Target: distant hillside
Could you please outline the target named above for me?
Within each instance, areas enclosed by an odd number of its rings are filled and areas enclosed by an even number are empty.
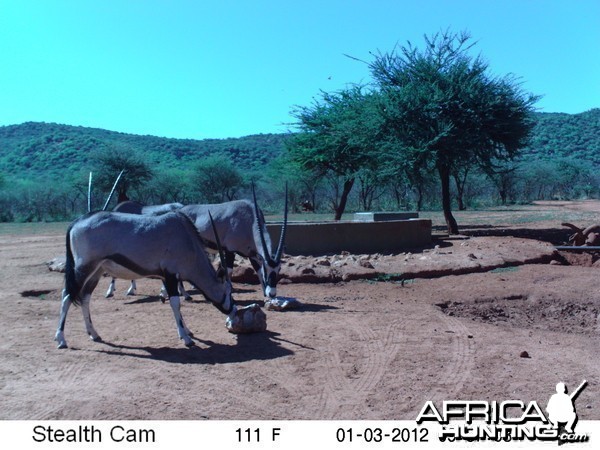
[[[578,114],[552,113],[536,113],[537,124],[534,129],[530,147],[523,153],[545,158],[568,157],[591,161],[600,166],[600,107]]]
[[[172,168],[184,166],[187,162],[196,161],[205,156],[217,153],[227,153],[238,168],[249,169],[264,166],[283,151],[285,134],[265,134],[253,135],[240,138],[198,140],[176,139],[128,134],[99,129],[46,123],[28,122],[20,125],[16,125],[0,127],[0,172],[27,175],[53,174],[62,171],[66,168],[75,169],[85,168],[95,152],[110,149],[137,151],[156,167]]]
[[[238,168],[250,170],[265,166],[284,151],[285,134],[259,134],[240,138],[195,140],[166,138],[128,134],[100,129],[46,123],[28,122],[20,125],[0,127],[0,173],[8,174],[12,173],[25,177],[44,175],[53,176],[67,169],[88,169],[90,157],[96,152],[108,149],[130,150],[142,153],[155,168],[176,168],[216,153],[227,153]],[[596,108],[580,114],[548,113],[536,113],[537,122],[530,147],[524,150],[524,157],[550,159],[566,157],[590,161],[600,166],[600,109]]]
[[[87,209],[87,172],[95,171],[95,192],[91,195],[95,200],[105,198],[112,178],[101,188],[101,162],[95,157],[110,154],[110,158],[134,152],[146,162],[154,174],[151,179],[129,192],[139,200],[149,204],[177,201],[184,203],[219,201],[245,195],[243,182],[252,179],[257,181],[262,192],[263,207],[280,211],[283,200],[282,173],[289,184],[292,209],[297,209],[301,198],[311,198],[318,212],[328,212],[339,194],[331,179],[315,180],[292,170],[288,172],[278,157],[285,153],[287,134],[258,134],[235,139],[188,140],[135,135],[99,129],[44,123],[29,122],[24,124],[0,127],[0,222],[15,221],[70,220]],[[512,171],[500,172],[495,178],[474,170],[470,176],[464,201],[468,208],[546,199],[600,198],[600,109],[594,109],[580,114],[536,113],[536,122],[529,147],[524,149]],[[376,186],[378,197],[366,206],[358,188],[354,189],[350,207],[354,210],[390,210],[424,208],[439,209],[439,184],[434,174],[421,192],[404,179],[386,180]],[[221,178],[235,180],[235,171],[242,183],[235,184],[232,191],[226,191],[213,176],[222,169],[219,157],[204,161],[211,169],[193,171],[205,157],[227,154],[236,170]],[[210,161],[217,161],[217,166],[210,166]]]

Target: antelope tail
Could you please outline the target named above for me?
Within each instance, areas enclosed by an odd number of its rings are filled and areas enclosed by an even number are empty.
[[[75,270],[75,266],[74,259],[71,247],[70,238],[71,228],[70,226],[66,236],[66,253],[65,276],[65,288],[66,292],[69,296],[71,302],[75,304],[80,304],[79,292],[81,288],[77,280]]]
[[[582,229],[570,223],[562,223],[561,225],[565,227],[567,227],[577,232],[581,232],[582,230]]]

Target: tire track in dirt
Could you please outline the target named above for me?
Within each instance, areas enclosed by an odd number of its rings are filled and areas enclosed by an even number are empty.
[[[427,380],[428,390],[423,394],[423,403],[427,400],[439,401],[451,398],[456,398],[461,391],[474,366],[474,343],[468,338],[469,330],[461,321],[442,314],[431,314],[427,320],[438,322],[437,328],[451,336],[450,341],[445,348],[440,348],[440,343],[432,339],[430,335],[408,335],[401,330],[409,329],[408,322],[414,318],[395,319],[386,327],[378,331],[366,326],[361,327],[353,330],[353,350],[357,368],[355,376],[350,376],[343,370],[347,364],[335,349],[344,347],[334,343],[329,346],[326,353],[327,363],[327,376],[322,392],[318,418],[331,419],[365,417],[365,406],[370,394],[374,392],[378,384],[385,376],[391,362],[399,352],[417,355],[427,353],[434,349],[442,355],[448,355],[443,360],[443,370],[433,370],[431,364],[423,364],[421,370],[415,376]],[[425,328],[422,333],[430,333]]]
[[[266,420],[274,416],[274,411],[262,402],[256,401],[255,397],[261,394],[260,389],[253,389],[252,386],[246,386],[229,380],[225,387],[222,383],[212,385],[215,392],[215,398],[226,399],[232,399],[227,404],[223,404],[221,408],[218,409],[219,413],[212,413],[217,415],[216,420],[246,420],[250,417],[262,420]]]
[[[437,313],[431,315],[444,324],[444,332],[451,334],[452,337],[450,346],[450,350],[452,357],[449,364],[445,363],[443,371],[440,376],[441,384],[444,388],[434,388],[429,391],[429,398],[424,400],[441,401],[459,398],[459,394],[463,389],[466,380],[470,377],[474,364],[475,346],[473,340],[467,336],[471,335],[469,330],[461,320],[455,318],[442,313]]]
[[[85,388],[80,381],[86,369],[86,364],[83,361],[79,362],[70,362],[57,369],[53,374],[49,374],[47,380],[36,380],[38,387],[44,384],[48,385],[46,391],[48,394],[48,399],[44,401],[38,401],[34,404],[27,407],[23,408],[22,419],[35,420],[53,420],[62,419],[61,412],[68,407],[70,399],[77,398]]]
[[[326,377],[320,398],[320,407],[317,415],[318,419],[339,419],[357,417],[364,417],[366,403],[370,395],[385,375],[389,362],[393,360],[400,348],[403,336],[395,330],[402,329],[397,322],[393,322],[379,332],[365,325],[354,329],[348,342],[352,343],[347,351],[343,346],[329,344],[326,353]],[[349,353],[343,356],[335,348],[342,348],[341,352]]]
[[[98,393],[105,390],[110,391],[112,385],[118,385],[124,382],[127,372],[115,378],[120,372],[114,365],[92,359],[96,356],[96,351],[77,350],[77,355],[67,355],[64,359],[69,359],[56,368],[54,372],[47,374],[47,379],[38,381],[37,384],[47,384],[48,400],[36,403],[34,410],[28,412],[28,419],[51,420],[68,418],[75,407],[77,410],[79,404],[98,401]],[[69,352],[74,350],[65,350]]]
[[[62,419],[61,412],[68,407],[69,400],[77,397],[80,393],[81,385],[78,381],[85,368],[84,362],[70,362],[58,369],[52,374],[48,374],[46,380],[36,380],[35,383],[38,388],[45,385],[48,398],[43,401],[37,401],[31,404],[27,403],[19,405],[20,414],[13,411],[12,418],[26,420],[51,420]]]
[[[290,412],[289,403],[296,404],[303,404],[309,406],[314,406],[315,392],[315,387],[310,383],[296,381],[305,377],[297,373],[297,370],[301,370],[295,362],[291,362],[287,356],[270,361],[270,365],[273,369],[263,376],[266,385],[270,385],[269,391],[275,388],[279,389],[277,404],[271,404],[268,417],[281,418],[296,420],[317,419],[313,414],[306,416],[297,416],[295,412]]]

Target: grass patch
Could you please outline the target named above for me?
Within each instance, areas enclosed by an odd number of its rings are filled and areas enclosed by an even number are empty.
[[[0,223],[0,235],[29,235],[52,234],[65,234],[69,225],[67,222],[42,222],[20,223],[13,222],[11,223]]]
[[[505,267],[501,267],[493,269],[489,272],[494,273],[499,273],[516,272],[520,270],[520,267],[518,266],[509,266]]]
[[[371,279],[374,281],[381,282],[390,282],[403,281],[403,274],[399,273],[388,273],[384,274],[381,274]]]
[[[386,282],[390,283],[400,284],[403,286],[406,284],[411,284],[416,280],[412,279],[405,279],[402,273],[389,273],[387,274],[381,274],[369,279],[365,280],[368,283]]]

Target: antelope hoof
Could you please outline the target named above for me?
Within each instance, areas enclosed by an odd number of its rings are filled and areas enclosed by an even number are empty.
[[[190,340],[190,341],[185,343],[185,344],[188,348],[195,347],[195,345],[196,345],[194,341]]]
[[[56,335],[55,333],[54,341],[58,342],[57,347],[58,349],[67,348],[68,348],[66,341],[64,338],[64,334],[60,331],[57,331]]]
[[[112,298],[113,296],[112,292],[111,294],[107,294],[106,293],[105,298]]]
[[[97,337],[90,336],[90,339],[94,342],[103,342],[102,338],[99,336],[95,336]]]
[[[192,297],[188,295],[189,296],[185,296],[184,299],[186,301],[192,301],[193,299]]]

